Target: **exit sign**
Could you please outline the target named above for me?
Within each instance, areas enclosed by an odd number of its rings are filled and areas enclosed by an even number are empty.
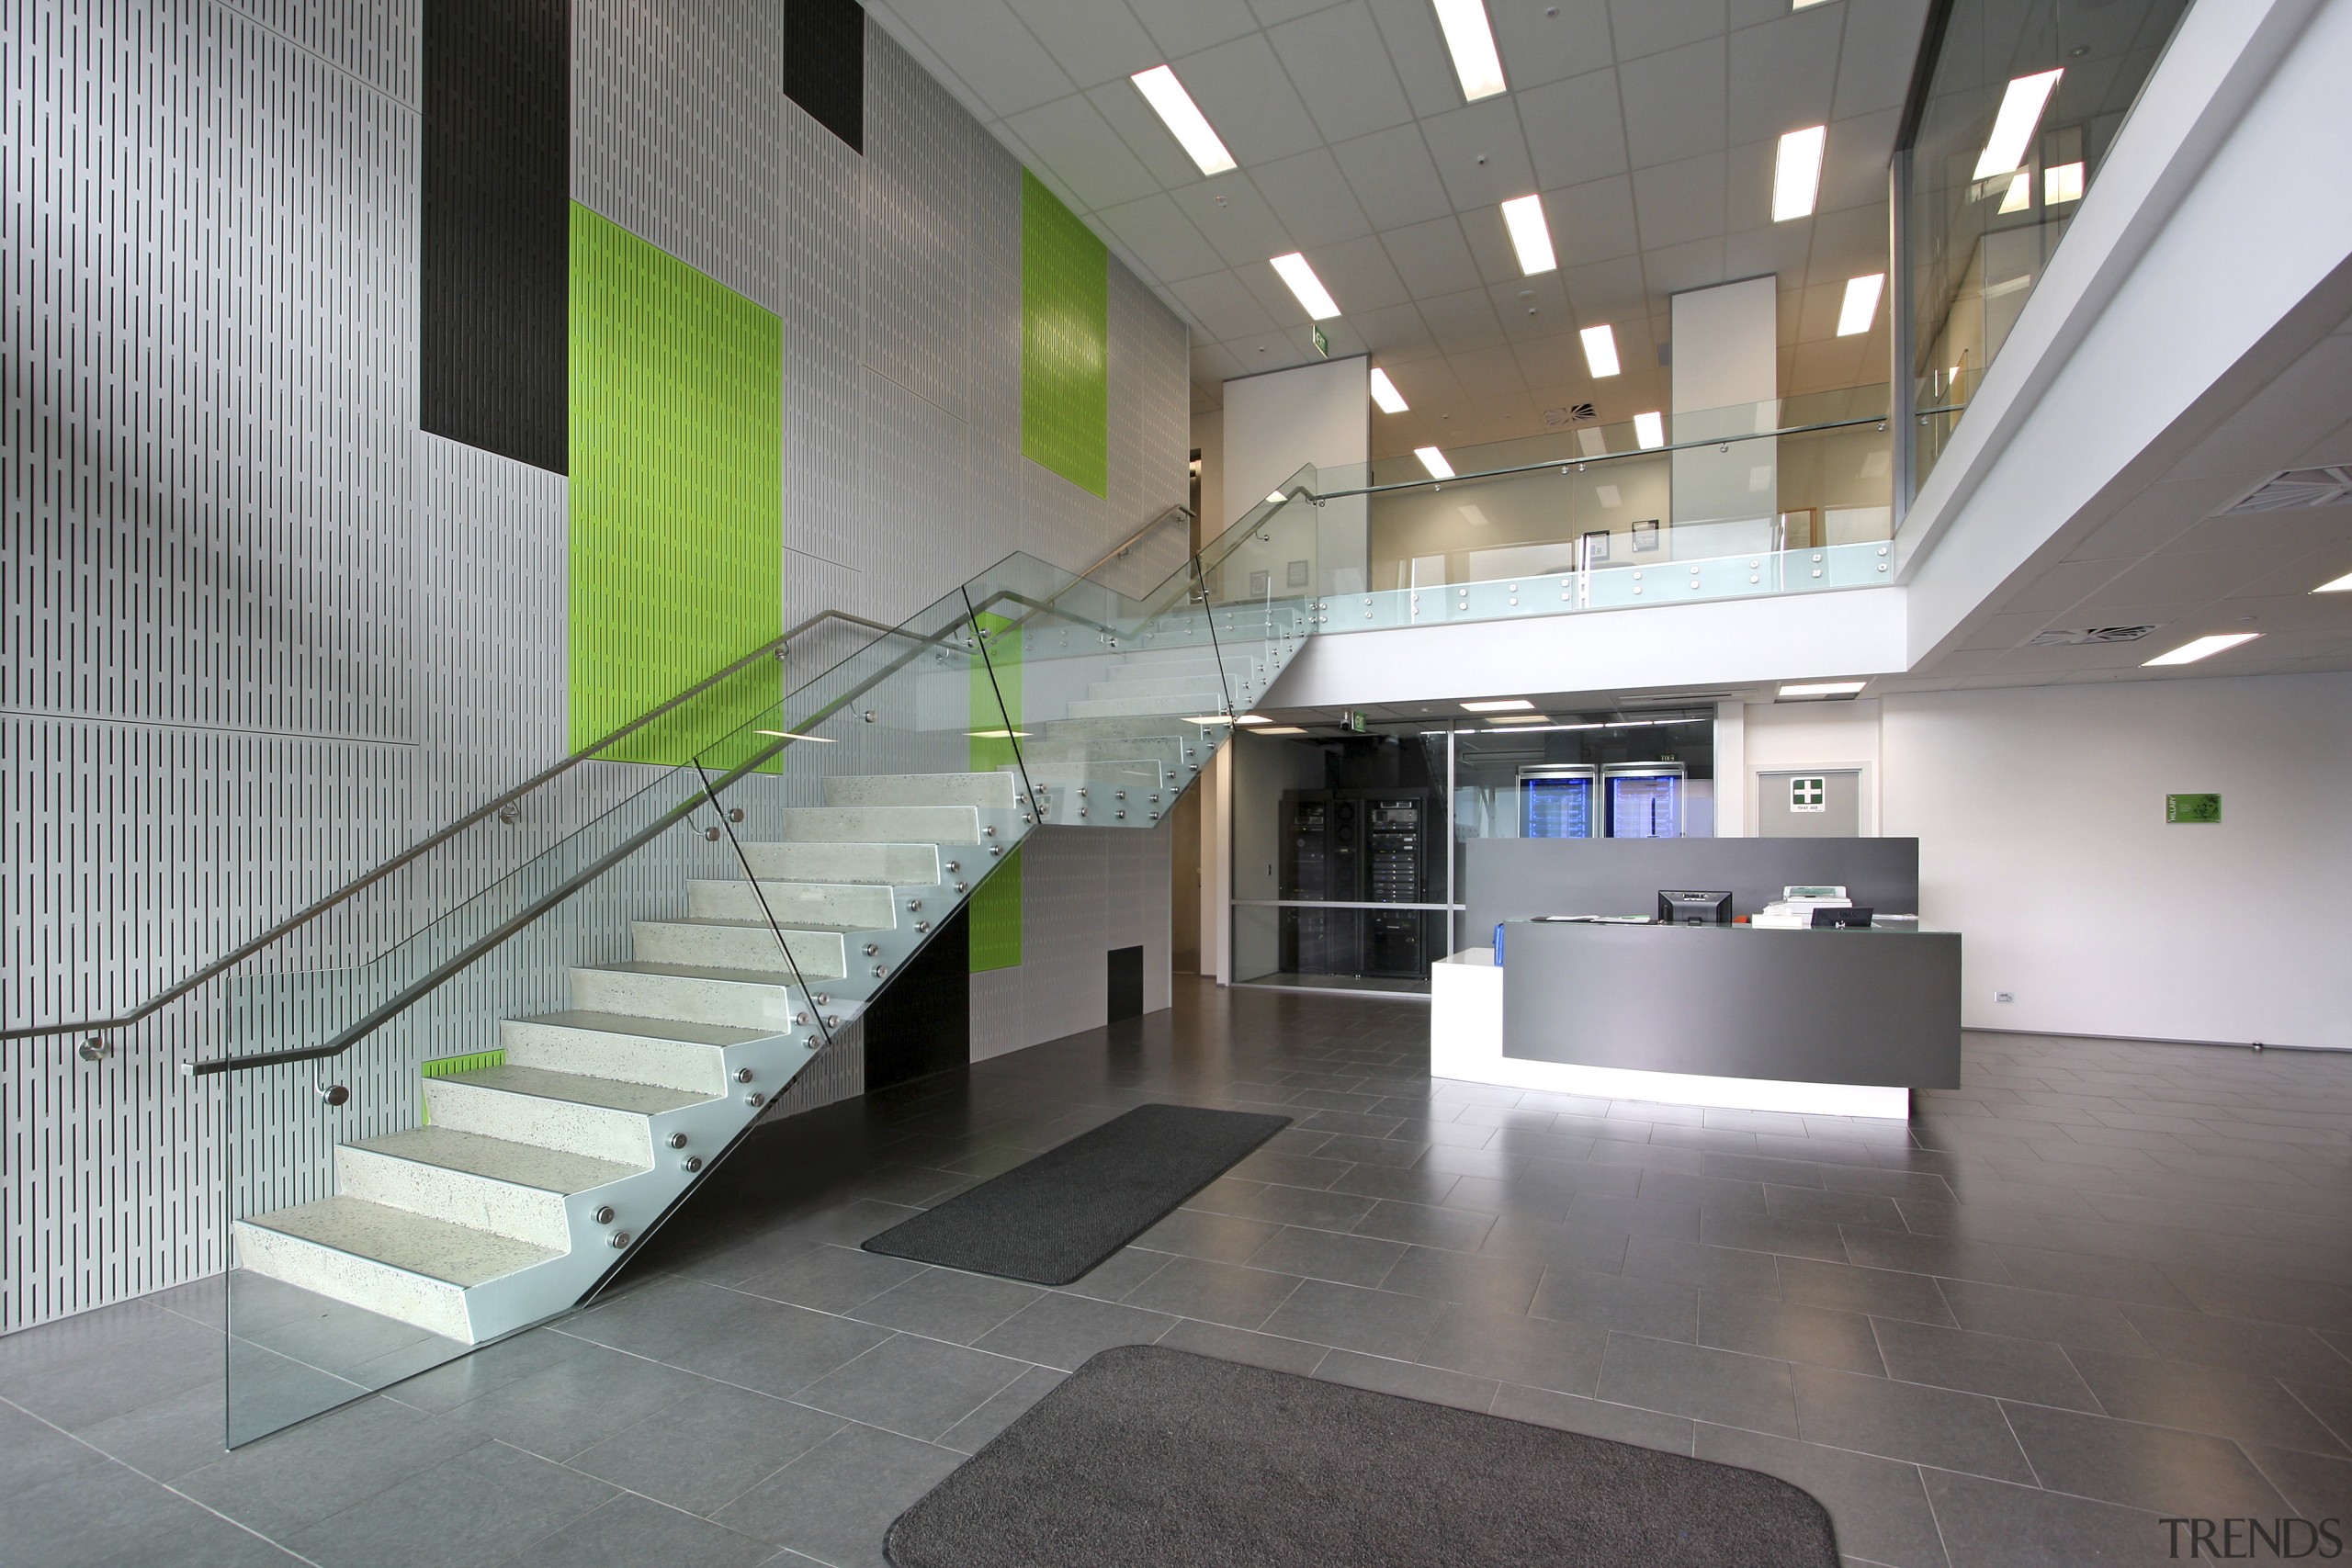
[[[2165,822],[2175,824],[2219,824],[2222,819],[2222,796],[2217,794],[2168,794],[2165,797]]]

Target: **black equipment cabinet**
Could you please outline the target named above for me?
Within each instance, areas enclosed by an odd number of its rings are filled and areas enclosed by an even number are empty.
[[[1360,897],[1373,903],[1416,904],[1426,902],[1430,847],[1430,799],[1427,790],[1358,791],[1363,822],[1365,885]],[[1419,977],[1427,973],[1423,950],[1424,911],[1365,911],[1362,975],[1384,977]]]

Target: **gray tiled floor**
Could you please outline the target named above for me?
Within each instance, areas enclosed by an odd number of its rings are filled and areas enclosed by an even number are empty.
[[[1831,1508],[1850,1562],[1910,1566],[2169,1562],[2163,1515],[2344,1516],[2352,1495],[2352,1059],[2081,1041],[1972,1036],[1963,1089],[1923,1096],[1911,1127],[1566,1099],[1430,1081],[1419,1004],[1182,986],[1177,1010],[1045,1046],[763,1131],[605,1303],[224,1456],[212,1294],[197,1286],[0,1341],[0,1563],[876,1563],[887,1522],[1098,1348],[1148,1340],[1767,1470],[1809,1488]],[[861,1253],[863,1237],[1132,1106],[1154,1099],[1281,1111],[1296,1123],[1083,1280],[1054,1292]]]

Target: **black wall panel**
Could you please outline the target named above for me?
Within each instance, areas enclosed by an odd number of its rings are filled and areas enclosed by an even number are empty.
[[[548,470],[568,470],[568,238],[570,216],[570,0],[424,0],[420,207],[419,416],[422,429]]]
[[[1144,1011],[1144,948],[1138,945],[1108,951],[1107,958],[1107,1019],[1111,1021],[1141,1017]]]
[[[785,13],[784,89],[787,96],[852,148],[863,153],[865,12],[855,0],[787,0]]]
[[[865,1088],[869,1092],[901,1081],[966,1066],[970,1061],[969,905],[960,907],[879,995],[863,1017]]]

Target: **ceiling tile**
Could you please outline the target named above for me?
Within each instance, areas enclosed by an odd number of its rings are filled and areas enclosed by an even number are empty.
[[[1724,0],[1608,0],[1617,60],[1623,62],[1723,34],[1728,23]]]
[[[1548,189],[1543,194],[1556,252],[1563,265],[1573,266],[1634,254],[1639,248],[1630,177],[1619,175],[1562,189]]]
[[[1198,106],[1245,169],[1321,144],[1322,138],[1283,72],[1264,34],[1255,33],[1180,59],[1174,66]]]
[[[1524,342],[1572,333],[1574,322],[1562,278],[1556,272],[1534,277],[1523,277],[1488,287],[1489,297],[1507,333],[1514,342]]]
[[[1334,142],[1410,121],[1413,114],[1366,3],[1353,1],[1269,30],[1278,57],[1323,136]]]
[[[1719,152],[1636,170],[1632,178],[1642,245],[1646,252],[1705,238],[1719,238],[1725,231],[1725,157]]]
[[[1459,220],[1482,280],[1490,285],[1505,283],[1523,276],[1498,208],[1475,209],[1464,214]]]
[[[1102,209],[1095,215],[1109,231],[1134,252],[1162,280],[1174,280],[1222,270],[1227,265],[1169,196],[1157,194],[1140,200]]]
[[[1166,56],[1125,6],[1099,0],[1007,0],[1041,45],[1080,86],[1087,87],[1119,79],[1160,63]]]
[[[1580,327],[1613,322],[1620,339],[1621,358],[1629,367],[1635,362],[1625,355],[1625,338],[1630,327],[1638,326],[1646,333],[1647,299],[1640,257],[1629,256],[1565,269],[1564,280]]]
[[[1824,211],[1862,205],[1883,209],[1888,192],[1888,169],[1900,111],[1890,110],[1831,122],[1826,139],[1818,206]],[[1762,163],[1769,181],[1770,152]]]
[[[1319,246],[1311,254],[1312,265],[1351,319],[1359,321],[1365,311],[1408,305],[1411,295],[1396,273],[1378,237],[1367,234],[1360,238]]]
[[[1488,396],[1502,390],[1524,390],[1526,383],[1513,348],[1507,344],[1484,349],[1452,353],[1447,357],[1460,386],[1477,389],[1480,396]]]
[[[1873,356],[1869,337],[1838,338],[1832,336],[1798,344],[1784,390],[1793,396],[1885,379],[1887,350],[1881,341]]]
[[[1425,298],[1473,288],[1481,285],[1482,277],[1464,240],[1459,220],[1451,217],[1386,231],[1380,236],[1397,272],[1416,297]]]
[[[1465,213],[1534,191],[1538,185],[1512,101],[1508,95],[1423,119],[1421,125],[1441,175],[1456,209]]]
[[[1546,187],[1575,185],[1625,172],[1627,160],[1616,72],[1602,69],[1517,95],[1519,111],[1540,184]]]
[[[1263,265],[1267,258],[1295,249],[1275,214],[1244,174],[1237,170],[1172,191],[1172,197],[1213,247],[1232,265]]]
[[[1197,166],[1170,133],[1130,83],[1123,80],[1096,85],[1084,95],[1122,141],[1151,175],[1160,189],[1173,189],[1201,180]]]
[[[1418,310],[1408,303],[1351,312],[1351,319],[1368,345],[1380,355],[1433,353],[1436,347]],[[1408,389],[1407,396],[1409,403],[1414,394]]]
[[[1724,241],[1716,239],[1645,250],[1642,258],[1644,277],[1651,292],[1658,297],[1716,285],[1726,280]]]
[[[1372,227],[1357,202],[1330,150],[1319,147],[1249,171],[1253,183],[1281,220],[1293,241],[1304,249],[1371,235]]]
[[[1419,299],[1421,312],[1439,348],[1449,355],[1500,345],[1506,341],[1484,288]]]
[[[953,70],[999,118],[1068,96],[1077,86],[1045,51],[1002,0],[891,0],[890,12]]]
[[[1244,0],[1128,0],[1131,10],[1159,45],[1164,57],[1172,58],[1192,53],[1256,30],[1260,23]],[[934,4],[958,4],[961,0],[933,0]]]
[[[1726,280],[1769,275],[1778,276],[1786,287],[1804,282],[1811,235],[1807,224],[1792,222],[1737,231],[1726,237],[1724,259]]]
[[[1835,115],[1841,118],[1880,110],[1899,110],[1905,99],[1920,43],[1929,0],[1873,0],[1866,5],[1845,4],[1836,7],[1844,14],[1845,29],[1836,85]]]
[[[1359,138],[1332,149],[1362,206],[1375,225],[1383,231],[1440,218],[1452,212],[1452,204],[1417,125],[1408,124]]]
[[[1718,38],[1631,62],[1620,67],[1620,89],[1623,103],[1630,161],[1635,168],[1718,151],[1725,144],[1725,54],[1724,41]]]
[[[1272,317],[1234,272],[1225,271],[1169,284],[1167,290],[1177,299],[1204,334],[1216,341],[1230,341],[1270,332],[1276,326]]]
[[[1817,6],[1787,14],[1769,23],[1731,33],[1729,39],[1727,135],[1735,141],[1779,137],[1783,131],[1827,122],[1831,118],[1844,12],[1853,7],[1849,5]]]
[[[1849,277],[1888,269],[1889,222],[1883,202],[1875,208],[1857,208],[1818,214],[1811,220],[1812,236],[1804,282],[1842,281]]]
[[[1090,210],[1136,198],[1159,189],[1159,184],[1083,96],[1075,96],[1007,118],[1007,125]]]
[[[1463,106],[1462,95],[1429,0],[1368,0],[1395,68],[1417,115],[1428,116]]]
[[[1487,0],[1487,8],[1498,47],[1511,89],[1523,95],[1526,90],[1613,64],[1608,17],[1601,6],[1590,4],[1551,4],[1544,0]]]

